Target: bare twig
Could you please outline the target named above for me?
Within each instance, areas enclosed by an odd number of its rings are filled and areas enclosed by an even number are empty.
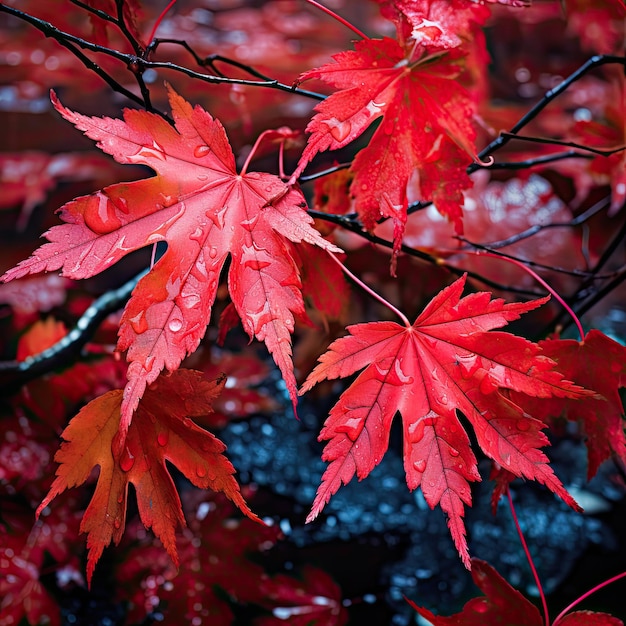
[[[0,392],[10,393],[18,390],[20,386],[38,377],[67,366],[76,359],[80,357],[82,349],[93,336],[100,325],[108,315],[120,309],[128,299],[137,282],[147,273],[147,269],[117,289],[107,292],[94,301],[77,322],[74,328],[63,338],[48,349],[23,361],[12,361],[0,362],[0,371],[2,378],[0,385]]]

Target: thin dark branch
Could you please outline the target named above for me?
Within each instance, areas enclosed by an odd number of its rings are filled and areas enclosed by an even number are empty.
[[[11,393],[17,391],[20,386],[36,378],[67,366],[80,357],[83,348],[93,336],[104,319],[110,314],[120,309],[128,299],[139,280],[146,274],[147,269],[117,289],[109,291],[98,298],[85,312],[77,322],[75,326],[65,337],[48,349],[23,361],[14,361],[0,362],[0,371],[2,378],[0,385],[0,393]]]
[[[530,260],[522,258],[502,252],[488,244],[481,244],[473,242],[459,235],[458,239],[475,249],[491,253],[506,259],[512,259],[530,267],[578,277],[596,277],[592,272],[580,270],[570,270],[556,266],[543,264]],[[458,252],[462,253],[465,251],[461,250]]]
[[[59,29],[50,23],[18,10],[1,3],[0,4],[0,11],[10,14],[18,18],[31,24],[43,33],[46,37],[50,37],[61,43],[66,40],[75,44],[82,48],[95,52],[104,53],[126,63],[132,59],[132,55],[125,54],[117,50],[98,45]]]
[[[589,59],[579,68],[555,87],[544,95],[542,99],[531,108],[511,129],[506,136],[500,136],[493,141],[481,151],[478,155],[481,161],[490,156],[509,142],[513,136],[514,136],[534,119],[556,98],[567,89],[591,70],[604,65],[613,64],[617,64],[626,65],[626,57],[622,57],[609,55],[595,55]],[[468,173],[475,171],[481,167],[478,163],[472,163],[468,169]]]
[[[81,61],[86,68],[92,71],[110,86],[113,90],[117,92],[143,107],[145,103],[143,99],[127,89],[112,77],[104,70],[80,50],[70,42],[62,41],[58,41],[59,44],[65,47]],[[152,112],[156,113],[168,120],[168,115],[152,108]]]
[[[584,223],[592,217],[609,206],[610,201],[607,196],[575,218],[567,222],[554,222],[546,224],[538,224],[531,227],[506,239],[482,244],[486,248],[492,251],[511,245],[528,238],[543,230],[552,228],[563,227],[572,227],[580,225]],[[474,248],[478,245],[460,237],[461,241],[465,241]]]
[[[353,162],[344,162],[322,171],[306,176],[302,176],[298,179],[300,183],[304,183],[312,181],[334,173],[341,170],[350,168]]]
[[[124,14],[124,0],[116,0],[117,10],[117,17],[116,24],[120,30],[132,47],[136,55],[143,56],[145,51],[142,45],[134,37],[127,26]]]
[[[522,136],[510,133],[504,132],[500,135],[505,138],[514,139],[520,141],[562,146],[574,148],[607,157],[618,152],[626,150],[626,146],[621,146],[617,148],[609,149],[600,149],[582,145],[575,142],[559,140],[555,139],[538,137]]]
[[[527,159],[522,161],[500,162],[496,162],[491,165],[480,166],[481,169],[496,170],[511,170],[528,169],[536,166],[573,158],[579,158],[588,160],[594,158],[590,155],[582,154],[574,150]]]
[[[81,48],[110,56],[124,63],[136,76],[142,74],[147,69],[166,69],[181,73],[204,82],[215,84],[233,84],[272,88],[282,91],[319,100],[325,99],[325,95],[300,89],[293,85],[287,85],[273,79],[254,80],[230,78],[226,77],[201,73],[171,62],[153,62],[143,58],[143,54],[127,54],[114,49],[92,43],[57,28],[50,23],[8,6],[0,3],[0,11],[10,14],[31,24],[48,37],[52,38],[72,51],[66,44],[70,42]],[[118,83],[109,77],[106,81],[118,91],[132,100],[144,106],[144,102],[135,95],[130,96],[130,92],[124,88],[118,89]],[[246,69],[251,75],[255,75],[255,70],[231,60],[230,63]],[[103,77],[101,68],[99,75]]]
[[[104,20],[114,24],[118,24],[116,18],[107,13],[88,4],[79,0],[70,0],[73,4],[81,8],[90,13],[91,13]]]
[[[437,257],[433,256],[418,249],[402,244],[400,249],[404,253],[409,256],[425,261],[431,264],[446,268],[450,272],[458,276],[465,274],[474,279],[492,288],[533,297],[540,297],[544,294],[531,290],[504,285],[489,279],[477,273],[460,268],[450,264]],[[349,219],[344,219],[348,217],[334,214],[329,214],[309,209],[308,214],[315,218],[328,221],[340,225],[346,229],[359,235],[364,239],[374,244],[393,249],[394,245],[393,242],[380,237],[363,229],[359,222]]]

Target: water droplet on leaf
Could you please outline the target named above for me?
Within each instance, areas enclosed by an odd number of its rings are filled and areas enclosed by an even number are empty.
[[[120,467],[125,473],[131,470],[134,464],[135,458],[128,448],[127,446],[123,452],[120,459]]]
[[[177,332],[181,330],[181,329],[183,325],[182,319],[174,318],[169,321],[168,326],[169,330],[173,332]]]
[[[206,156],[211,152],[211,148],[207,145],[202,144],[195,147],[193,152],[195,157],[197,158],[201,158]]]
[[[133,330],[136,334],[142,334],[148,329],[148,325],[144,311],[140,311],[138,314],[129,320],[131,326]]]
[[[164,431],[157,434],[157,441],[160,446],[166,446],[168,442],[169,438],[168,432]]]
[[[345,140],[350,134],[352,130],[351,122],[347,121],[339,122],[329,130],[332,136],[337,142],[341,142]]]
[[[358,437],[363,429],[364,423],[362,419],[355,417],[347,419],[344,424],[336,428],[336,432],[341,433],[345,433],[350,440],[354,442]]]
[[[423,459],[419,459],[413,463],[414,469],[421,473],[425,472],[426,466],[426,461]]]

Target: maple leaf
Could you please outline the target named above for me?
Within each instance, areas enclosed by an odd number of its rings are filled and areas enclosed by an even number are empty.
[[[332,320],[338,320],[343,312],[347,309],[349,303],[350,289],[341,266],[337,263],[322,249],[309,247],[303,254],[298,254],[298,250],[294,250],[294,254],[299,259],[302,270],[303,290],[304,295],[318,312]]]
[[[348,621],[348,614],[342,603],[341,590],[331,577],[322,570],[309,566],[304,566],[301,581],[291,576],[279,574],[271,578],[266,578],[261,582],[264,598],[262,605],[272,611],[272,615],[259,618],[254,622],[256,626],[279,626],[287,620],[291,626],[341,626]]]
[[[100,273],[134,250],[164,240],[169,245],[164,255],[138,284],[124,310],[119,331],[118,350],[128,350],[128,383],[122,400],[120,430],[124,434],[146,386],[155,380],[163,369],[176,370],[185,356],[196,350],[209,321],[222,267],[231,254],[228,282],[231,298],[247,333],[265,343],[281,371],[295,406],[297,392],[291,357],[291,336],[295,318],[304,314],[299,271],[285,240],[297,243],[304,241],[328,250],[341,251],[312,228],[302,191],[267,173],[236,173],[234,157],[221,123],[199,107],[194,108],[170,88],[169,97],[176,125],[175,129],[161,117],[144,111],[124,110],[124,120],[87,117],[64,108],[52,92],[52,101],[57,110],[121,163],[144,164],[158,172],[155,177],[128,183],[120,183],[67,203],[59,211],[66,224],[54,227],[45,234],[49,241],[1,278],[6,281],[25,275],[62,268],[62,275],[81,279]]]
[[[468,91],[458,82],[463,64],[463,52],[456,48],[446,54],[418,56],[425,50],[417,45],[417,61],[413,57],[414,45],[409,52],[393,38],[363,40],[356,43],[354,51],[345,51],[333,56],[334,62],[301,74],[300,80],[321,79],[339,90],[315,107],[317,113],[306,128],[311,135],[292,178],[296,179],[315,155],[324,150],[341,148],[358,138],[377,118],[382,118],[368,145],[358,153],[351,167],[355,175],[350,188],[355,200],[355,208],[366,228],[371,231],[380,218],[393,218],[395,250],[398,251],[407,216],[407,185],[412,177],[418,179],[423,200],[432,200],[440,211],[455,224],[457,232],[462,232],[462,190],[471,187],[471,182],[465,170],[471,159],[478,159],[474,145],[475,133],[472,123],[475,105]]]
[[[596,392],[601,395],[582,398],[575,401],[567,398],[532,399],[524,406],[532,414],[549,423],[551,419],[563,415],[569,420],[579,422],[586,439],[588,454],[588,480],[595,475],[601,463],[614,454],[626,462],[626,444],[624,410],[619,389],[626,386],[626,348],[595,328],[585,335],[584,341],[549,339],[539,343],[543,354],[557,362],[559,370],[569,379]]]
[[[87,577],[90,582],[96,564],[104,549],[112,540],[118,545],[124,530],[129,482],[135,486],[140,517],[146,528],[151,528],[161,541],[174,562],[178,563],[175,541],[176,525],[186,526],[178,493],[165,465],[166,460],[174,464],[196,486],[223,492],[250,518],[258,520],[245,503],[233,474],[235,470],[223,454],[226,446],[212,435],[192,422],[190,418],[211,412],[211,402],[223,388],[225,379],[207,382],[199,371],[179,370],[168,377],[163,376],[146,390],[131,424],[121,454],[116,454],[113,442],[118,433],[123,391],[111,391],[90,402],[72,420],[61,435],[65,439],[54,458],[60,464],[49,492],[37,510],[38,515],[55,497],[66,489],[83,483],[97,464],[100,469],[96,490],[81,522],[80,531],[88,534],[88,550]]]
[[[539,448],[549,444],[541,423],[505,396],[505,390],[515,390],[529,396],[582,398],[592,393],[565,380],[536,344],[505,332],[486,332],[502,326],[546,302],[548,298],[522,303],[505,303],[484,291],[460,298],[466,278],[462,277],[436,295],[410,327],[391,322],[375,322],[348,326],[348,335],[333,342],[300,390],[302,394],[324,379],[343,378],[365,368],[333,407],[318,439],[329,440],[322,457],[329,462],[307,521],[314,519],[341,485],[349,482],[355,474],[363,480],[381,460],[387,449],[391,423],[397,411],[402,415],[404,438],[404,464],[408,488],[412,490],[420,486],[431,509],[439,504],[447,515],[450,532],[465,566],[470,564],[463,521],[464,504],[471,505],[470,481],[480,481],[476,460],[457,414],[461,412],[470,422],[483,453],[514,474],[539,481],[573,507],[578,508],[548,464],[548,459]]]
[[[435,615],[427,609],[420,607],[410,600],[406,599],[419,615],[430,621],[435,626],[485,626],[489,624],[504,624],[524,626],[544,626],[543,620],[536,606],[515,589],[490,565],[486,562],[472,557],[471,564],[472,579],[485,596],[470,599],[464,606],[462,612],[447,617]]]
[[[461,612],[447,617],[435,615],[427,609],[419,606],[407,597],[407,601],[417,612],[434,626],[482,626],[506,624],[510,626],[544,626],[544,621],[539,612],[538,608],[515,589],[488,563],[472,557],[471,563],[472,579],[485,596],[473,598],[466,603]],[[577,611],[568,614],[554,621],[553,626],[623,626],[623,621],[605,613],[597,613],[589,611]]]
[[[554,622],[553,626],[624,626],[624,622],[620,619],[608,614],[588,611],[577,611],[566,615],[561,619]]]
[[[16,226],[19,231],[24,229],[34,208],[45,200],[48,194],[56,185],[58,181],[76,181],[102,178],[111,170],[110,163],[103,155],[88,156],[84,153],[63,153],[52,155],[37,151],[24,151],[17,153],[5,153],[0,155],[0,182],[4,191],[0,200],[0,209],[21,205],[21,211]]]
[[[145,48],[145,43],[144,43],[137,25],[137,15],[141,13],[140,0],[122,0],[121,5],[121,16],[127,29],[138,44]],[[109,40],[107,29],[109,23],[93,13],[89,11],[89,18],[92,26],[93,34],[92,32],[93,41],[103,46],[109,46]],[[109,0],[86,0],[85,4],[105,13],[111,16],[119,16],[120,12],[120,5],[119,1]]]
[[[72,499],[65,498],[59,510],[41,518],[33,526],[33,510],[14,497],[0,499],[0,599],[0,625],[5,626],[27,623],[32,625],[47,624],[54,626],[61,624],[60,608],[57,600],[46,588],[45,577],[50,571],[51,561],[68,566],[76,550],[71,538],[77,534],[79,517],[76,511],[78,503]]]
[[[399,36],[404,40],[410,36],[412,41],[426,46],[446,49],[456,47],[474,35],[476,27],[485,23],[490,13],[487,8],[469,0],[377,0],[381,6],[382,15],[395,23]]]

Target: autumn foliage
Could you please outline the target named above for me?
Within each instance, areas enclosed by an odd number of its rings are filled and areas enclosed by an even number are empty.
[[[461,612],[445,618],[409,599],[415,611],[435,624],[551,624],[544,600],[544,614],[469,548],[465,520],[474,482],[494,478],[494,508],[516,478],[538,482],[576,511],[582,510],[550,463],[546,448],[567,422],[587,447],[589,480],[609,461],[625,476],[626,446],[621,389],[626,386],[625,338],[599,330],[594,311],[620,305],[625,273],[622,256],[626,186],[623,43],[626,8],[621,0],[383,0],[334,3],[330,16],[315,2],[268,2],[261,8],[234,8],[221,1],[193,11],[173,3],[120,0],[60,1],[63,11],[30,1],[0,2],[3,36],[14,49],[3,56],[17,98],[28,100],[30,88],[62,121],[68,138],[82,133],[97,146],[96,152],[14,150],[0,156],[4,225],[31,236],[32,218],[60,184],[57,218],[44,217],[46,243],[11,248],[1,276],[0,299],[5,305],[3,430],[8,433],[0,453],[0,623],[61,623],[57,606],[42,580],[45,563],[70,561],[69,537],[86,533],[86,586],[90,586],[106,548],[113,543],[122,555],[115,569],[130,623],[139,623],[156,610],[199,624],[232,624],[234,604],[254,607],[256,624],[341,625],[350,619],[340,589],[325,571],[309,565],[296,574],[266,571],[254,559],[280,542],[280,532],[255,514],[255,486],[241,485],[217,430],[231,420],[286,409],[284,402],[255,387],[269,376],[271,361],[222,348],[240,327],[249,342],[260,341],[278,369],[296,421],[299,396],[339,392],[328,415],[319,415],[325,469],[306,521],[314,522],[343,484],[367,478],[389,451],[393,421],[400,422],[406,487],[420,491],[431,510],[440,506],[460,559],[484,595],[469,601]],[[531,82],[533,67],[517,66],[521,88],[512,95],[499,53],[514,34],[519,40],[550,23],[575,51],[547,83]],[[559,616],[552,624],[623,624],[617,616],[578,610]],[[42,33],[47,72],[18,60]],[[100,113],[80,102],[81,79],[100,97],[117,95]],[[247,46],[236,46],[226,33],[246,34]],[[8,26],[18,24],[23,42],[11,40]],[[67,325],[47,314],[65,307]],[[82,564],[72,562],[74,577],[82,586]]]

